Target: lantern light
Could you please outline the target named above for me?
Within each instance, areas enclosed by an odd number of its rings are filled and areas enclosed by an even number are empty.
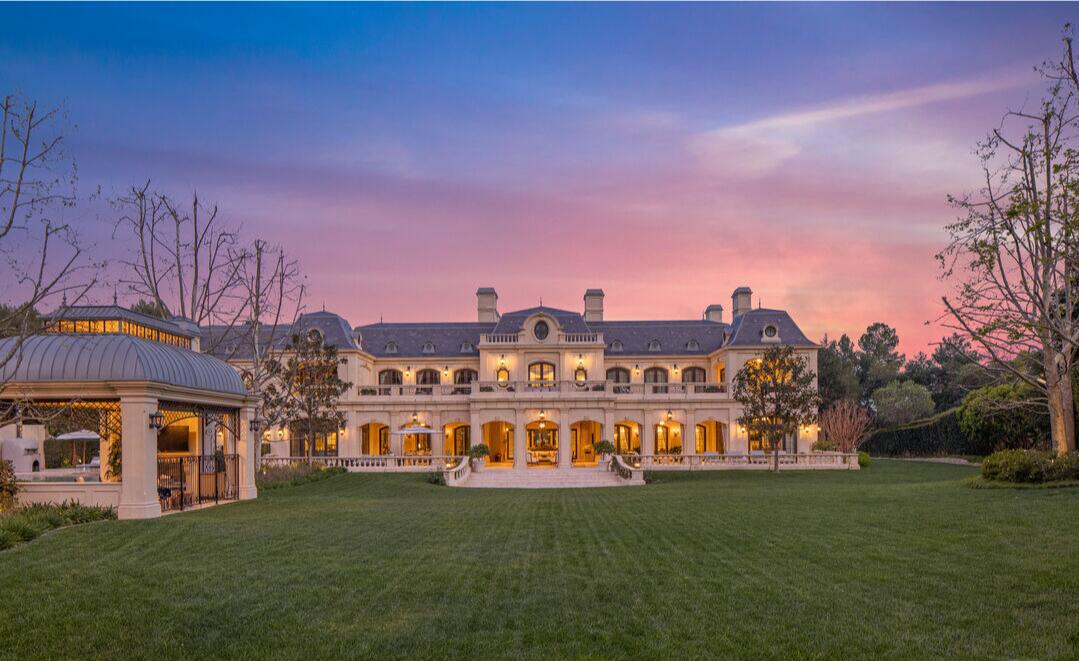
[[[149,429],[160,430],[164,427],[163,422],[164,417],[161,411],[157,410],[149,414]]]

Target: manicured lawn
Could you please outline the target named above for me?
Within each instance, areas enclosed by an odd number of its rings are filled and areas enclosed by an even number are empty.
[[[1079,645],[1079,489],[1032,491],[971,490],[958,483],[976,470],[961,466],[879,461],[861,473],[723,473],[661,474],[660,482],[643,488],[530,492],[458,490],[429,485],[418,475],[349,475],[268,493],[260,500],[143,522],[108,522],[63,529],[0,555],[0,657],[331,657],[682,657],[729,656],[1076,657]]]

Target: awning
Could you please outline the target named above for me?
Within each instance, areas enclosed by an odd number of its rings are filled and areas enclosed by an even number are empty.
[[[100,434],[84,429],[59,435],[52,438],[51,440],[64,441],[101,441]]]
[[[390,432],[394,435],[427,435],[440,434],[441,432],[425,427],[413,426],[411,427],[406,427],[396,431]]]

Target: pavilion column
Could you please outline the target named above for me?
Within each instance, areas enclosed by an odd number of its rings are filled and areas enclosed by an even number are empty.
[[[558,431],[558,437],[557,456],[559,468],[570,468],[572,465],[572,431],[569,425],[562,425],[562,417],[559,410],[555,410],[553,418],[559,424]]]
[[[481,443],[486,443],[486,441],[483,437],[482,429],[482,425],[480,421],[480,414],[478,410],[470,410],[470,435],[469,439],[470,447],[473,447]]]
[[[607,407],[604,412],[604,426],[601,432],[601,440],[606,440],[614,443],[614,428],[615,420],[614,411]]]
[[[158,399],[147,395],[121,396],[121,455],[122,459],[121,476],[122,483],[118,519],[138,519],[159,517],[161,512],[157,489],[157,430],[149,428],[150,415],[158,409]]]
[[[237,456],[239,476],[239,500],[253,499],[257,497],[256,478],[256,444],[260,443],[260,432],[250,430],[250,423],[255,414],[253,406],[248,405],[240,408],[238,423],[238,437],[235,442],[235,448]]]
[[[521,409],[516,409],[515,414],[515,424],[513,432],[514,452],[514,469],[523,469],[527,468],[527,437],[526,432],[527,418],[526,411]]]
[[[391,413],[390,418],[389,430],[390,446],[390,454],[396,456],[401,456],[404,454],[403,449],[404,437],[397,433],[401,424],[399,415],[395,415]]]
[[[338,452],[339,456],[350,457],[354,457],[360,454],[359,448],[361,440],[361,433],[357,424],[356,413],[353,409],[345,411],[345,423],[344,438],[338,440]]]
[[[642,417],[644,423],[640,432],[641,455],[655,455],[655,426],[658,421],[656,414],[654,413],[650,415],[646,412]]]

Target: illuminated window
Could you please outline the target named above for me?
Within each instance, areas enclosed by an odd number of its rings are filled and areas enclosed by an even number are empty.
[[[668,370],[658,367],[653,367],[645,370],[644,375],[644,382],[647,384],[666,384],[669,379]],[[657,393],[664,393],[668,392],[667,386],[651,386],[648,392]]]
[[[546,362],[536,362],[529,365],[529,382],[531,386],[545,386],[554,385],[555,379],[555,367],[552,363]]]

